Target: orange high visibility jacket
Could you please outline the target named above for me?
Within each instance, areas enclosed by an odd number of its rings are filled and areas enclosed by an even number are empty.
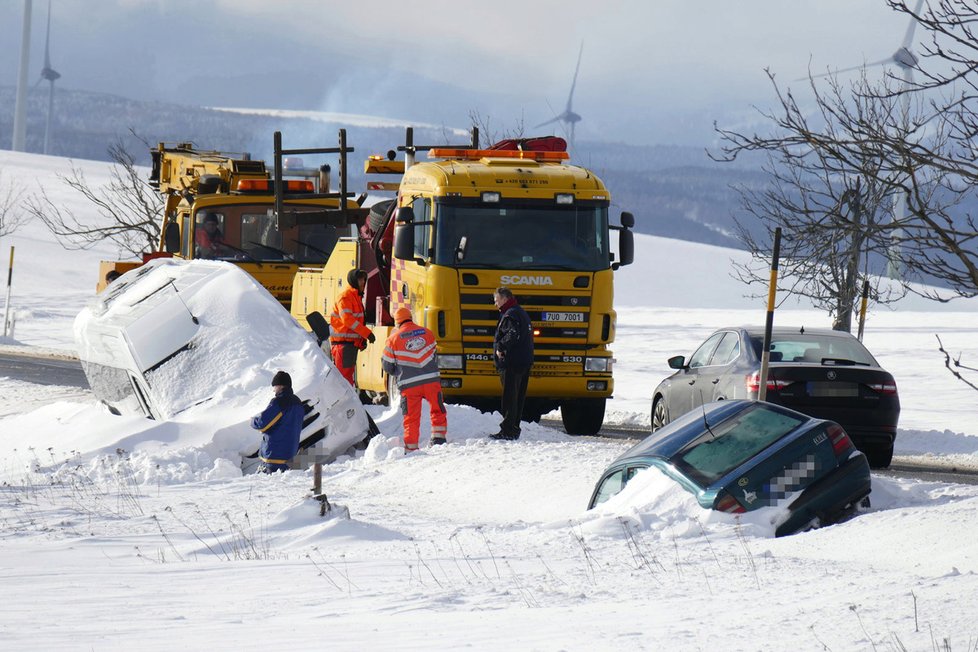
[[[330,317],[330,340],[332,344],[345,343],[351,343],[361,348],[365,339],[372,333],[365,324],[364,307],[357,288],[348,286],[339,297],[333,307]]]
[[[440,375],[437,362],[435,337],[431,331],[410,321],[405,321],[393,331],[387,341],[382,357],[382,366],[386,372],[397,379],[397,385],[400,390],[432,382],[440,382]]]

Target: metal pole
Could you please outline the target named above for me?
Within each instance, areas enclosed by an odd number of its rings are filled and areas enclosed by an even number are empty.
[[[777,227],[775,231],[772,258],[768,302],[764,338],[762,349],[761,365],[759,378],[758,399],[762,401],[766,400],[768,369],[769,371],[770,354],[769,350],[772,336],[779,258],[780,253],[781,227]]]
[[[14,260],[14,256],[15,246],[10,246],[10,257],[9,262],[6,295],[4,321],[4,329],[3,333],[4,337],[8,337],[8,329],[10,310],[11,291],[12,279],[12,272]]]
[[[858,333],[857,337],[859,341],[862,341],[863,337],[866,312],[867,308],[869,289],[869,281],[868,279],[864,281],[862,292],[860,312],[859,316]]]
[[[11,150],[16,151],[26,151],[26,108],[27,96],[29,91],[27,82],[29,62],[32,0],[24,0],[24,14],[20,58],[20,66],[19,70],[16,95]]]

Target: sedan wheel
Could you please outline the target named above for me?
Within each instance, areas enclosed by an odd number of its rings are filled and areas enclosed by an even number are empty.
[[[665,403],[661,395],[654,400],[651,417],[651,429],[653,432],[664,426],[668,423],[666,411]]]

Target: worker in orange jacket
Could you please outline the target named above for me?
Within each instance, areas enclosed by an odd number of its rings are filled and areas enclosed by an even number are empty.
[[[365,324],[365,312],[362,298],[368,274],[361,269],[352,269],[347,276],[348,287],[340,294],[333,307],[330,317],[330,333],[331,353],[334,365],[351,385],[355,387],[354,375],[358,351],[365,349],[367,344],[375,341],[375,336]]]
[[[437,362],[435,336],[430,330],[413,322],[410,308],[402,307],[395,310],[394,317],[396,327],[388,339],[382,357],[382,368],[396,380],[399,392],[404,431],[403,439],[405,452],[410,452],[418,449],[422,400],[428,400],[431,423],[431,445],[447,443],[447,415],[441,390],[440,375]]]

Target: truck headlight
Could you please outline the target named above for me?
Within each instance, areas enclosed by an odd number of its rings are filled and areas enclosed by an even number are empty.
[[[585,357],[584,370],[591,372],[602,372],[609,373],[611,372],[613,359],[609,357]]]
[[[459,370],[463,369],[463,365],[462,356],[458,354],[452,355],[438,355],[437,358],[439,369],[446,369]]]

